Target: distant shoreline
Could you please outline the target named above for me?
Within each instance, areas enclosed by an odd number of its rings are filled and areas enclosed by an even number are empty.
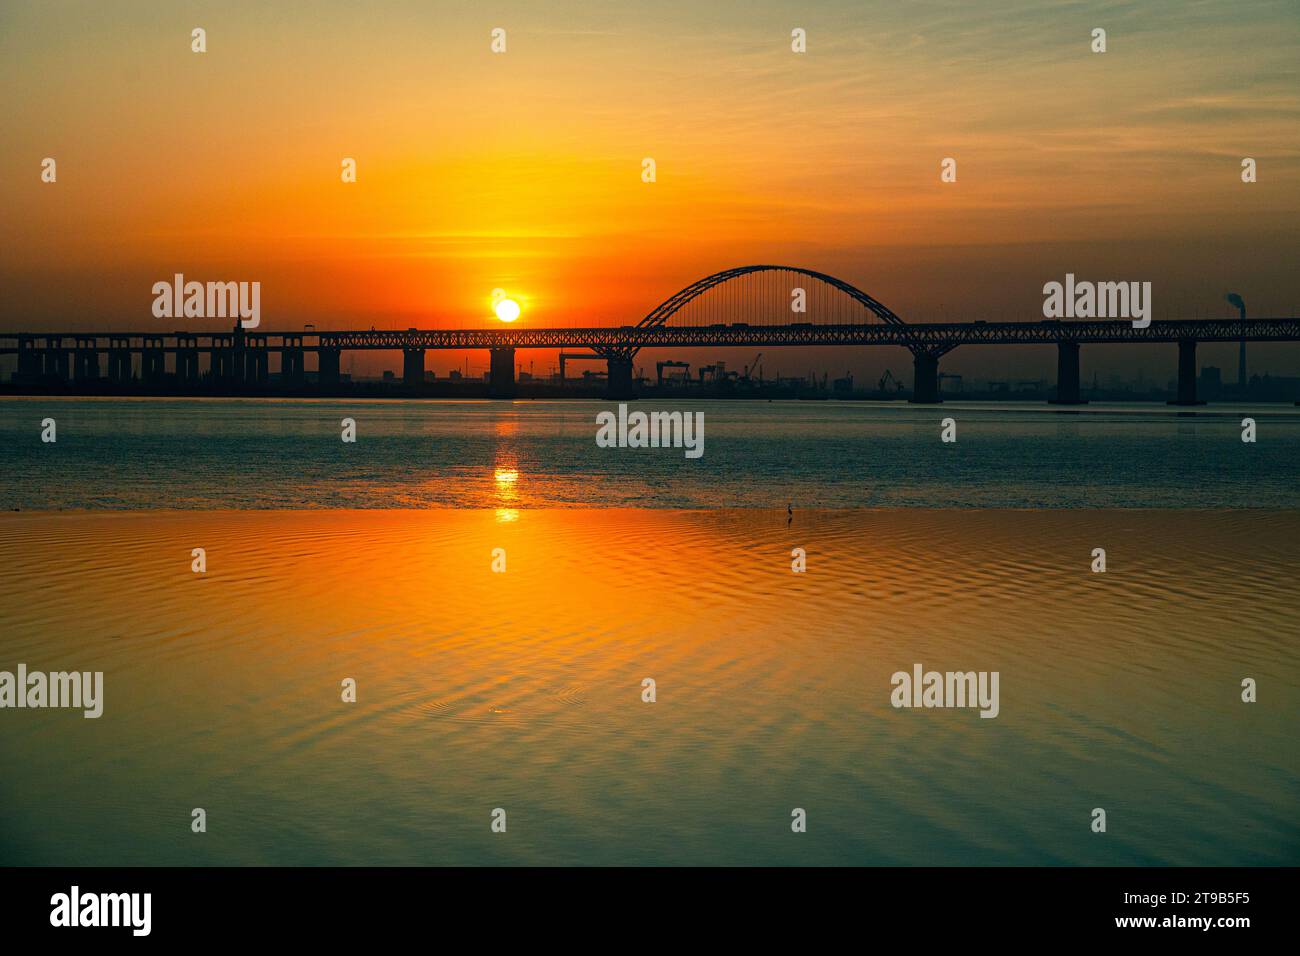
[[[176,398],[199,397],[370,399],[573,400],[613,400],[606,392],[603,384],[558,386],[550,383],[518,383],[511,397],[492,396],[488,382],[468,381],[437,381],[414,386],[399,382],[366,381],[330,386],[308,384],[304,386],[251,388],[222,385],[180,387],[166,384],[104,382],[77,388],[66,383],[0,383],[0,397],[43,396],[130,398]],[[848,390],[784,387],[659,387],[648,385],[638,389],[631,400],[669,399],[678,400],[814,401],[910,403],[911,391]],[[942,392],[941,400],[1018,403],[1052,401],[1054,388]],[[1105,389],[1085,394],[1085,402],[1163,404],[1176,396],[1172,390],[1159,390],[1142,393]],[[1210,398],[1214,404],[1300,404],[1300,396],[1269,394]]]

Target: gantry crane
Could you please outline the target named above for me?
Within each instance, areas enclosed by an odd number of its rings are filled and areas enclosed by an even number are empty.
[[[656,363],[657,373],[657,385],[662,387],[664,381],[664,377],[663,373],[665,368],[679,368],[684,370],[689,370],[690,364],[686,362],[670,360],[660,361]],[[686,377],[689,382],[689,375],[687,371]]]

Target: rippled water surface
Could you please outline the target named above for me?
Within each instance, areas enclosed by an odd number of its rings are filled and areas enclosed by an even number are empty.
[[[595,413],[613,406],[583,401],[525,402],[84,399],[25,398],[0,400],[0,443],[5,455],[0,509],[551,507],[783,507],[791,501],[804,508],[887,507],[1071,508],[1294,508],[1300,489],[1300,410],[1292,406],[1216,406],[1189,411],[1160,405],[1092,405],[1069,409],[1033,404],[910,406],[900,403],[726,401],[633,404],[633,408],[704,412],[704,456],[690,461],[677,449],[601,449],[595,445]],[[1241,419],[1255,417],[1260,438],[1253,445],[1241,442]],[[940,421],[951,416],[957,424],[957,442],[940,443]],[[41,443],[41,421],[56,420],[58,442]],[[340,441],[342,419],[355,419],[358,441]]]
[[[476,510],[23,514],[0,516],[0,668],[103,670],[106,712],[96,721],[68,711],[0,711],[0,863],[85,864],[391,863],[1300,864],[1300,761],[1297,757],[1300,513],[1272,511],[797,510],[790,525],[780,510]],[[1001,716],[988,721],[970,710],[893,710],[890,675],[920,662],[929,670],[999,670]],[[150,473],[172,453],[152,444],[149,405],[120,461],[130,475]],[[283,494],[262,485],[279,464],[249,459],[228,494]],[[198,501],[215,493],[201,465],[180,465],[189,477],[155,474],[141,482],[185,485]],[[275,443],[227,424],[193,440],[268,449]],[[124,497],[140,493],[102,462],[80,480]],[[511,416],[498,413],[476,438],[486,463],[511,440],[495,433]],[[334,408],[284,434],[323,442]],[[76,459],[78,435],[108,437],[71,417],[59,451]],[[424,433],[407,435],[398,412],[392,441],[421,449]],[[1089,832],[1090,811],[1100,805],[1110,815],[1105,836]],[[1177,444],[1181,424],[1114,425],[1165,434]],[[190,833],[191,808],[207,809],[208,833]],[[808,833],[789,832],[793,807],[808,810]],[[791,548],[807,548],[808,572],[791,573]],[[1258,681],[1259,703],[1240,702],[1242,678]],[[1107,548],[1108,573],[1089,572],[1094,547]],[[524,500],[534,465],[523,459],[515,485]],[[508,833],[490,833],[490,812],[507,809]],[[190,572],[193,547],[207,549],[208,573]],[[357,703],[340,702],[340,681],[357,680]],[[495,547],[507,550],[507,573],[490,571]],[[642,679],[657,681],[657,702],[642,703]],[[1035,417],[1047,438],[1070,425]],[[907,446],[917,425],[901,424],[893,441]]]

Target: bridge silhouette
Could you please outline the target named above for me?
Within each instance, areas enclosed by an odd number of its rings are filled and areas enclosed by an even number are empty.
[[[913,352],[913,403],[939,402],[939,358],[962,345],[1057,345],[1058,352],[1056,404],[1081,404],[1079,355],[1082,344],[1177,344],[1178,389],[1175,404],[1196,405],[1197,342],[1300,341],[1300,318],[1154,320],[1144,329],[1122,319],[907,323],[880,302],[845,281],[814,271],[790,266],[754,265],[725,270],[698,280],[662,302],[635,325],[570,328],[548,327],[326,331],[245,330],[153,332],[0,332],[0,354],[18,355],[17,382],[100,380],[100,356],[106,356],[109,382],[132,382],[137,356],[143,382],[200,383],[200,355],[208,357],[208,380],[236,389],[269,383],[271,353],[279,354],[281,381],[289,386],[306,382],[306,354],[317,353],[317,381],[326,386],[338,382],[343,351],[402,350],[404,382],[423,383],[426,351],[479,349],[489,351],[489,393],[497,398],[515,395],[515,350],[535,348],[558,349],[585,348],[606,361],[609,398],[634,397],[633,358],[643,348],[851,346],[898,346]],[[167,372],[167,356],[173,356],[173,371]]]

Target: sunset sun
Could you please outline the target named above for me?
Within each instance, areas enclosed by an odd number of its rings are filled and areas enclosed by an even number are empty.
[[[512,299],[508,298],[503,298],[496,302],[494,309],[497,316],[501,321],[509,323],[515,321],[521,313],[521,309],[518,303]]]

